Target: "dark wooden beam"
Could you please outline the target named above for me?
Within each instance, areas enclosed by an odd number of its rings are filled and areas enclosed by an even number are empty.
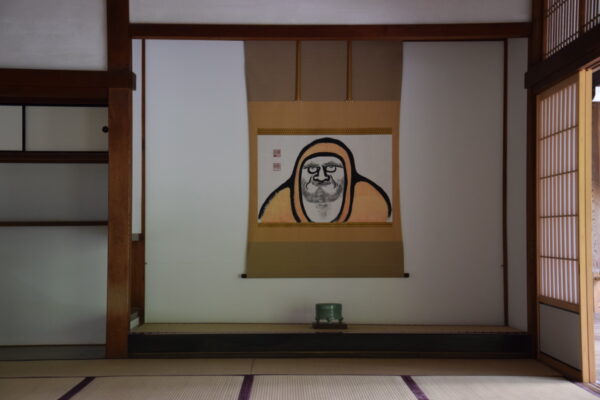
[[[132,89],[128,88],[110,88],[108,97],[109,111],[109,216],[108,239],[108,277],[106,339],[106,358],[124,358],[128,356],[128,339],[130,316],[131,294],[130,289],[132,257],[131,227],[132,211]],[[129,33],[129,0],[107,0],[107,30],[108,68],[109,72],[131,73],[131,41]]]
[[[580,69],[595,61],[600,55],[600,25],[583,34],[578,39],[547,59],[536,63],[530,67],[525,77],[525,85],[538,93],[568,77]]]
[[[76,151],[70,152],[38,151],[0,151],[0,163],[108,163],[108,152],[80,152]]]
[[[20,86],[37,87],[78,88],[128,88],[133,89],[135,85],[135,75],[130,71],[89,71],[67,70],[47,70],[25,69],[0,69],[0,87]]]
[[[48,226],[104,226],[108,225],[108,221],[0,221],[0,227],[34,227],[39,226],[43,227]]]
[[[0,69],[0,104],[43,104],[56,105],[60,104],[79,105],[106,105],[108,101],[108,89],[112,87],[119,88],[135,88],[135,76],[132,72],[122,71],[86,71],[52,70],[12,69]]]
[[[0,104],[52,105],[85,105],[104,106],[108,104],[108,89],[99,87],[89,88],[66,88],[43,86],[0,86]]]
[[[530,35],[531,27],[529,23],[479,23],[475,24],[430,24],[408,25],[210,25],[188,24],[130,24],[130,33],[133,38],[166,39],[202,39],[225,40],[386,40],[488,40],[521,37],[526,37]]]

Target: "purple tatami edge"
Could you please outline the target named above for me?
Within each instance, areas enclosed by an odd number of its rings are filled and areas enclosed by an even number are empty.
[[[429,400],[428,398],[418,385],[411,376],[403,375],[402,378],[407,385],[418,400]]]
[[[251,394],[254,376],[252,375],[245,375],[244,378],[240,391],[238,398],[238,400],[249,400]]]
[[[68,400],[72,398],[88,385],[96,378],[93,377],[86,377],[80,382],[66,393],[57,400]]]

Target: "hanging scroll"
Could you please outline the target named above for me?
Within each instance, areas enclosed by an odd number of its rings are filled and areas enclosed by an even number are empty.
[[[387,92],[380,97],[383,101],[332,101],[330,94],[339,92],[338,84],[330,90],[322,86],[336,83],[329,79],[314,80],[314,74],[325,69],[311,64],[324,64],[330,69],[347,63],[334,59],[339,56],[350,62],[352,56],[345,54],[346,42],[304,43],[304,59],[294,64],[305,71],[304,82],[296,81],[296,99],[301,91],[312,100],[322,97],[327,101],[292,101],[290,91],[277,91],[269,86],[269,75],[280,85],[288,87],[291,50],[299,50],[294,42],[264,44],[252,42],[246,46],[246,70],[249,100],[250,178],[249,222],[246,273],[248,278],[269,277],[404,277],[403,248],[400,218],[399,193],[399,87],[396,100]],[[371,52],[372,60],[385,58],[386,71],[391,71],[390,63],[398,60],[400,52],[398,45],[376,42],[370,47],[364,42],[359,47],[360,54]],[[362,64],[361,69],[373,74],[373,79],[383,79],[374,72],[374,66]],[[362,90],[369,100],[378,93]],[[352,80],[344,79],[348,82],[347,97],[350,97]],[[364,76],[353,77],[355,82],[364,82]],[[389,82],[400,83],[395,75]],[[272,59],[288,61],[268,63]],[[320,85],[309,85],[319,80]]]

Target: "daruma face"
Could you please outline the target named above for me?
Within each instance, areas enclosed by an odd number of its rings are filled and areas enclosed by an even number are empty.
[[[306,159],[301,167],[300,174],[300,188],[302,205],[308,219],[313,222],[332,222],[338,217],[343,203],[346,181],[346,175],[343,163],[339,158],[332,156],[316,156]]]

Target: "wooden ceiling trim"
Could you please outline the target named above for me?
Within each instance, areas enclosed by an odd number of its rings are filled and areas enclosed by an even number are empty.
[[[149,24],[139,23],[131,24],[129,30],[132,38],[163,39],[198,39],[221,40],[387,40],[427,41],[432,40],[491,40],[521,37],[529,37],[531,30],[531,23],[485,23],[463,24],[426,24],[404,25],[223,25],[201,24]]]

